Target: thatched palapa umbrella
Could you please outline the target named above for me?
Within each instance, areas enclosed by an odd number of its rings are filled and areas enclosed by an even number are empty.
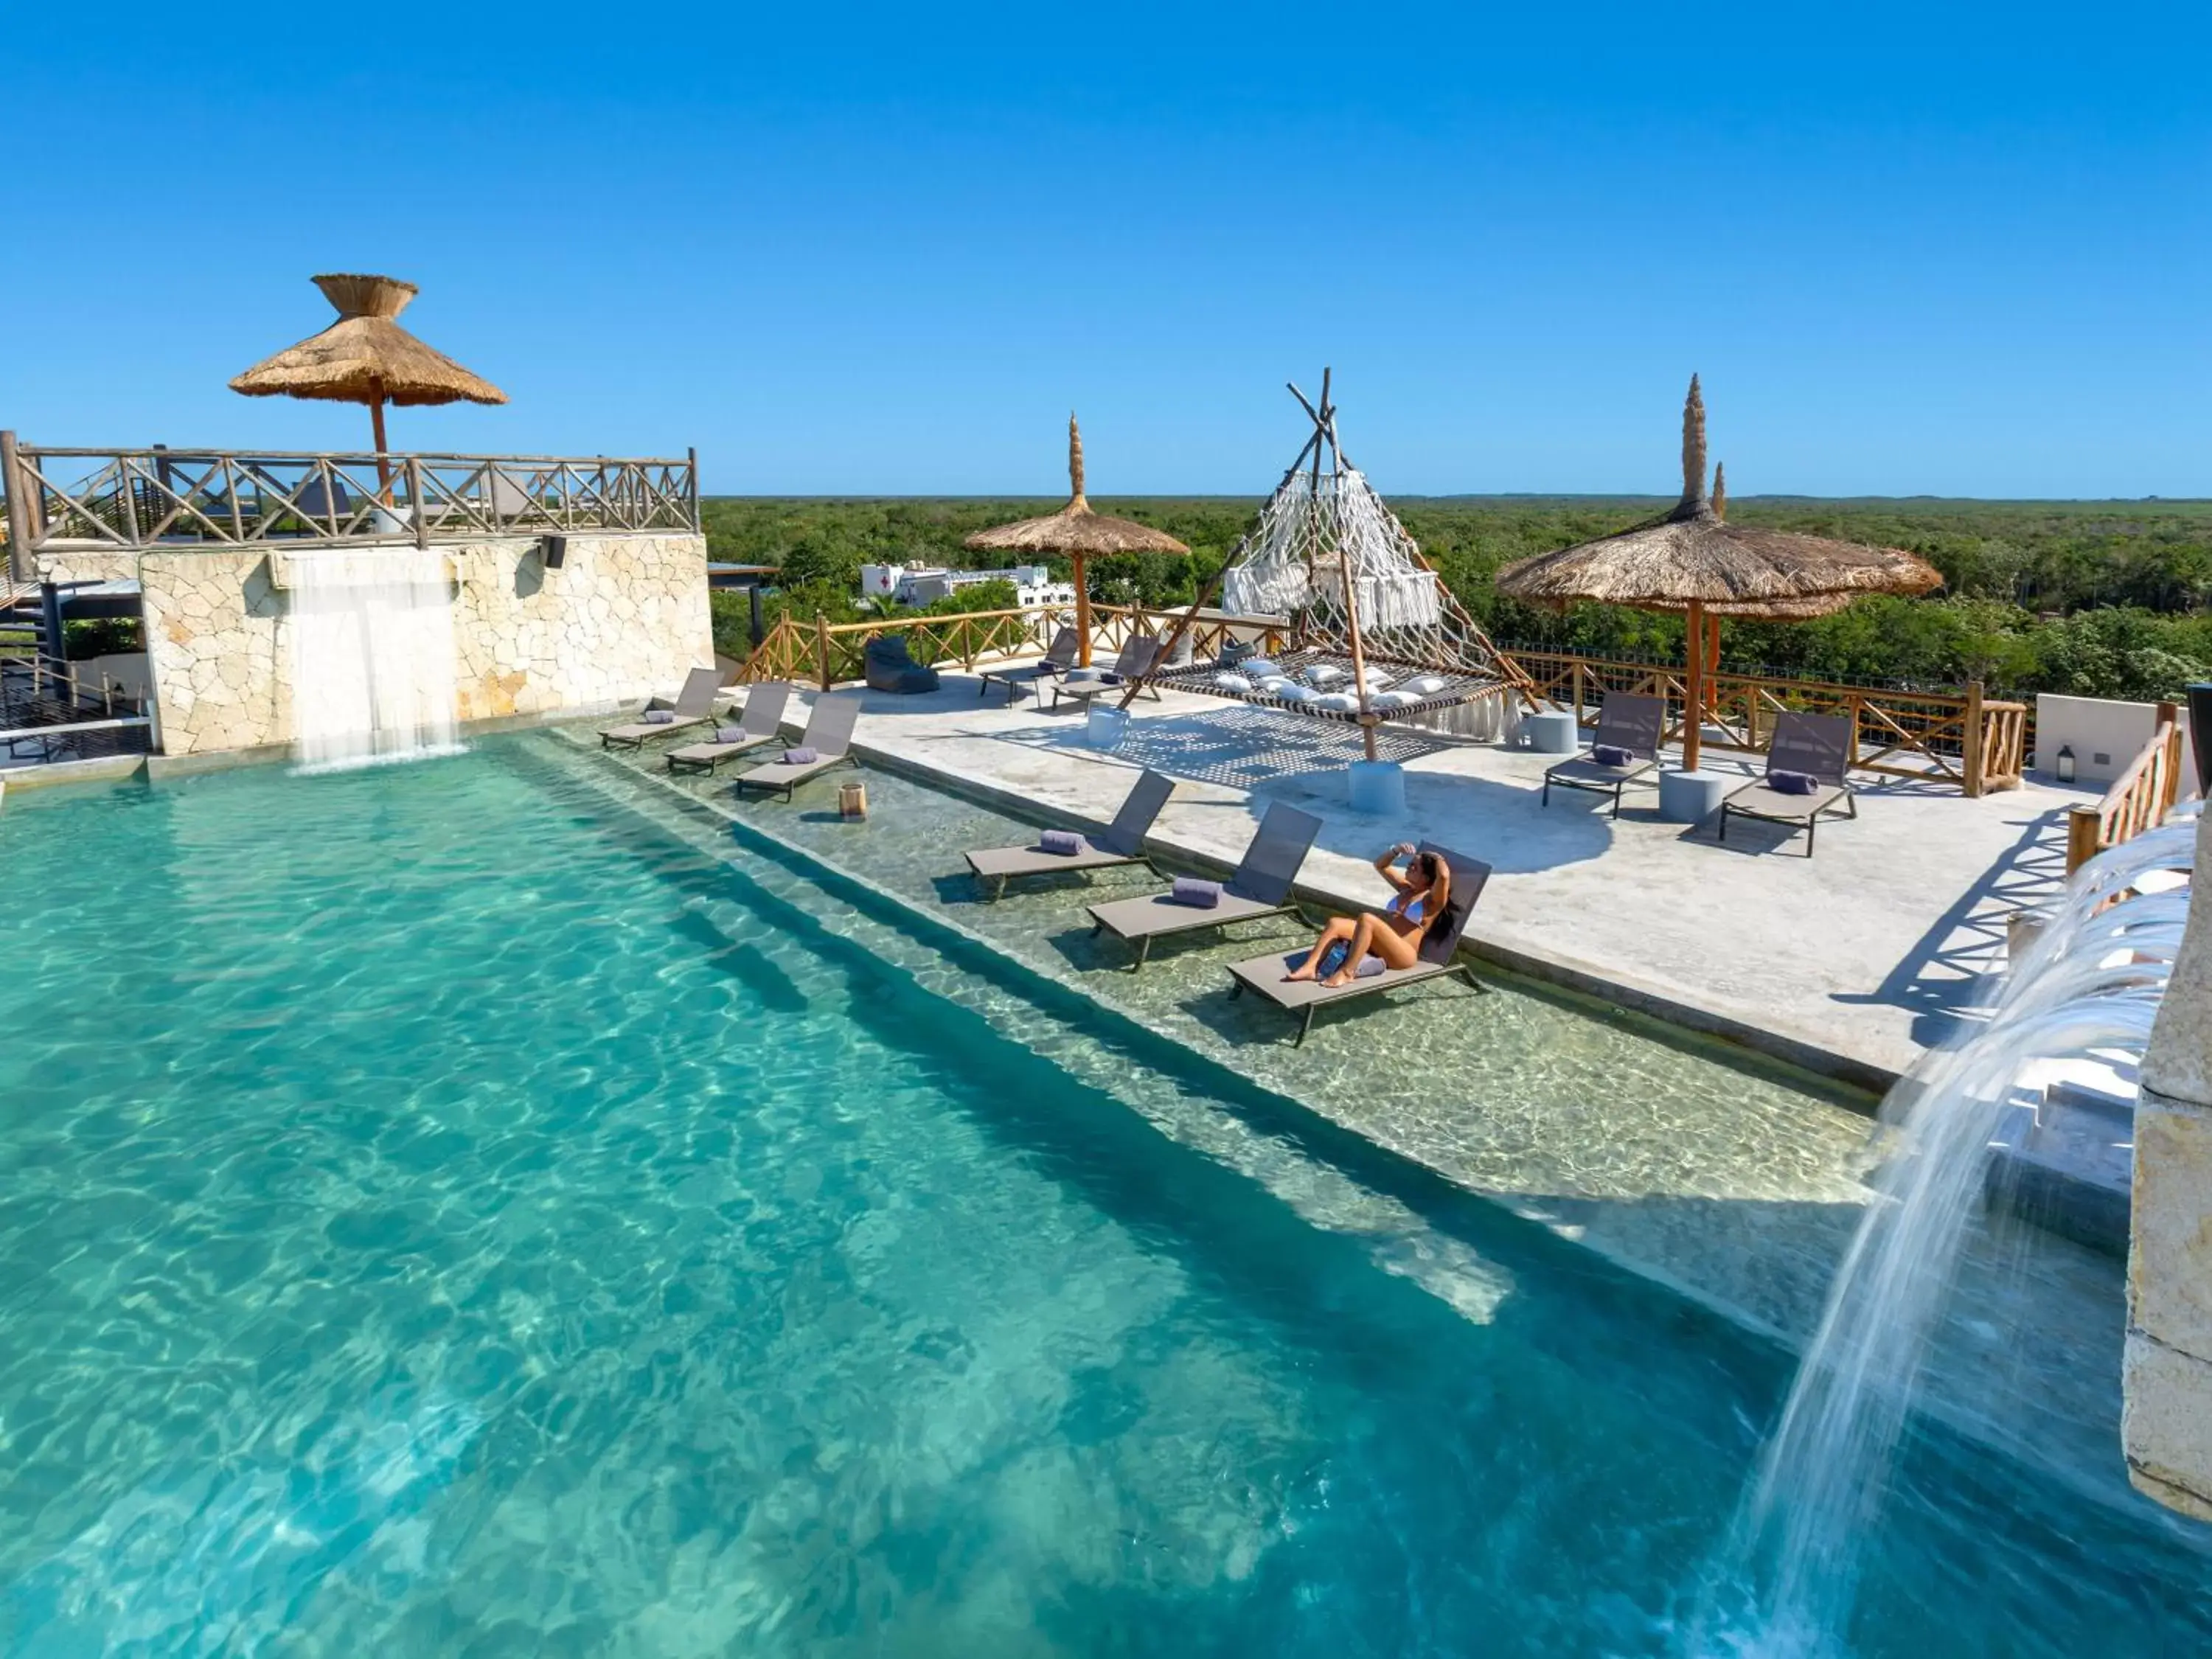
[[[1508,564],[1493,579],[1498,592],[1522,600],[1561,607],[1580,599],[1686,615],[1686,672],[1684,768],[1698,769],[1708,669],[1717,657],[1720,617],[1802,620],[1831,613],[1867,592],[1918,594],[1941,584],[1941,574],[1908,552],[1725,522],[1725,481],[1717,471],[1713,497],[1705,492],[1705,422],[1700,386],[1693,374],[1686,402],[1683,425],[1683,495],[1667,514],[1617,534]]]
[[[419,292],[414,283],[383,276],[327,274],[312,278],[339,314],[339,319],[320,332],[249,368],[229,382],[230,389],[247,396],[287,395],[295,398],[362,403],[369,405],[380,483],[388,498],[391,481],[383,409],[386,403],[404,405],[442,404],[463,400],[491,405],[507,402],[504,392],[420,340],[393,320]]]
[[[1069,425],[1069,465],[1072,499],[1059,513],[985,530],[966,538],[963,544],[969,550],[1066,556],[1073,562],[1080,665],[1091,665],[1091,615],[1085,564],[1089,556],[1147,552],[1188,554],[1190,549],[1170,535],[1130,520],[1097,514],[1085,499],[1084,458],[1078,422],[1072,412]]]

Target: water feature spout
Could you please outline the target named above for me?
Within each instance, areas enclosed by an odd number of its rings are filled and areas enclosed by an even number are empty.
[[[456,678],[451,586],[445,554],[434,550],[379,547],[294,554],[287,562],[291,594],[290,657],[297,757],[306,769],[331,769],[456,751]]]

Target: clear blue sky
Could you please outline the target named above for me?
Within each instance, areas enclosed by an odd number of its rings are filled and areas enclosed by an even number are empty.
[[[1462,5],[713,6],[159,6],[11,8],[0,131],[8,151],[0,422],[40,442],[353,447],[366,441],[362,410],[231,395],[227,378],[328,319],[313,271],[386,270],[422,284],[408,324],[510,392],[510,406],[395,411],[395,448],[702,454],[707,488],[743,493],[1047,493],[1060,487],[1065,415],[1081,412],[1097,493],[1256,492],[1270,485],[1302,435],[1281,382],[1335,366],[1346,447],[1385,492],[1672,491],[1680,394],[1693,368],[1705,376],[1715,448],[1737,493],[2212,495],[2212,8],[2038,4]]]

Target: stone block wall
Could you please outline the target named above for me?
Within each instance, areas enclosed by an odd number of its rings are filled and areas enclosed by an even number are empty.
[[[691,534],[611,534],[570,537],[562,568],[546,569],[535,538],[507,538],[441,544],[457,580],[454,614],[457,717],[463,720],[522,714],[550,714],[674,690],[690,667],[713,662],[704,539]],[[285,744],[295,738],[285,565],[313,551],[230,550],[145,553],[137,560],[163,751],[175,755]]]
[[[2128,1331],[2125,1340],[2124,1436],[2131,1481],[2168,1507],[2212,1522],[2212,813],[2201,822],[2188,927],[2146,1054],[2136,1116]]]

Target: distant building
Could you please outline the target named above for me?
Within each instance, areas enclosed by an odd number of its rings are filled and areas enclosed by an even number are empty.
[[[992,570],[953,570],[914,562],[903,566],[863,564],[860,568],[860,590],[862,598],[889,599],[902,605],[922,605],[975,584],[998,580],[1010,580],[1016,588],[1018,604],[1023,606],[1072,605],[1076,596],[1072,583],[1053,580],[1048,566],[1029,565]]]

